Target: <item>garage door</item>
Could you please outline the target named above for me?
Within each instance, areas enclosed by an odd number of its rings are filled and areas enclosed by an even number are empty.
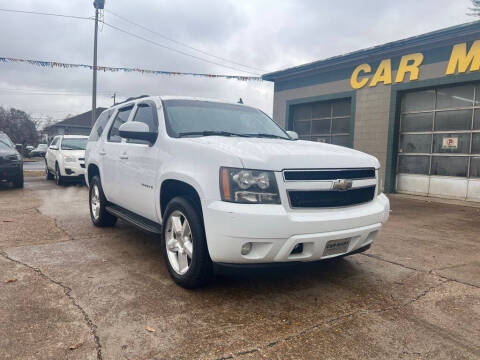
[[[480,201],[480,84],[466,85],[436,88],[414,92],[407,93],[402,96],[401,105],[396,187],[397,192]]]

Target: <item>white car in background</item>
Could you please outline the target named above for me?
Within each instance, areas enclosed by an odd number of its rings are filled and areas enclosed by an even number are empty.
[[[45,159],[46,165],[46,174],[47,180],[55,179],[57,185],[61,185],[70,180],[83,181],[85,170],[85,150],[88,138],[87,136],[73,135],[59,135],[54,138],[50,144],[46,153]]]

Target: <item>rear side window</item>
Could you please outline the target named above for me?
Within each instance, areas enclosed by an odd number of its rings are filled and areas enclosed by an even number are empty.
[[[131,107],[124,108],[119,110],[116,116],[110,129],[110,131],[108,137],[108,141],[113,142],[121,142],[121,138],[119,134],[119,130],[120,126],[126,122],[132,110],[133,106],[129,106]]]
[[[136,112],[132,121],[141,122],[145,123],[148,127],[150,132],[158,132],[158,122],[155,109],[149,104],[144,103],[142,104],[138,104]],[[150,143],[148,141],[140,140],[128,139],[127,141],[128,143],[145,144],[149,145]]]
[[[92,130],[89,137],[88,141],[98,141],[98,140],[101,136],[112,113],[111,109],[110,111],[105,111],[98,117]]]

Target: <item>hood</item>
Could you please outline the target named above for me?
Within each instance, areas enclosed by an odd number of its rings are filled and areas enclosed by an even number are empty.
[[[198,143],[238,157],[246,168],[280,171],[286,169],[329,168],[338,168],[379,167],[379,162],[375,157],[359,151],[344,147],[316,142],[299,140],[295,141],[276,139],[209,136],[205,137],[186,138],[191,142]]]
[[[78,158],[81,157],[85,157],[85,150],[62,150],[62,153],[64,157],[71,156]]]

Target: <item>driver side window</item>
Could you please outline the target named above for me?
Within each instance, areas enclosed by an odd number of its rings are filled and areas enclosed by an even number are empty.
[[[108,140],[109,142],[113,142],[120,143],[122,139],[119,134],[119,129],[121,125],[125,123],[128,119],[131,112],[134,106],[130,106],[119,110],[114,120],[109,132],[108,136]]]
[[[149,104],[145,103],[137,104],[137,109],[132,121],[143,122],[148,126],[150,132],[158,132],[158,123],[156,111],[154,107]],[[150,142],[142,140],[128,139],[127,141],[128,143],[143,144],[150,145]]]

